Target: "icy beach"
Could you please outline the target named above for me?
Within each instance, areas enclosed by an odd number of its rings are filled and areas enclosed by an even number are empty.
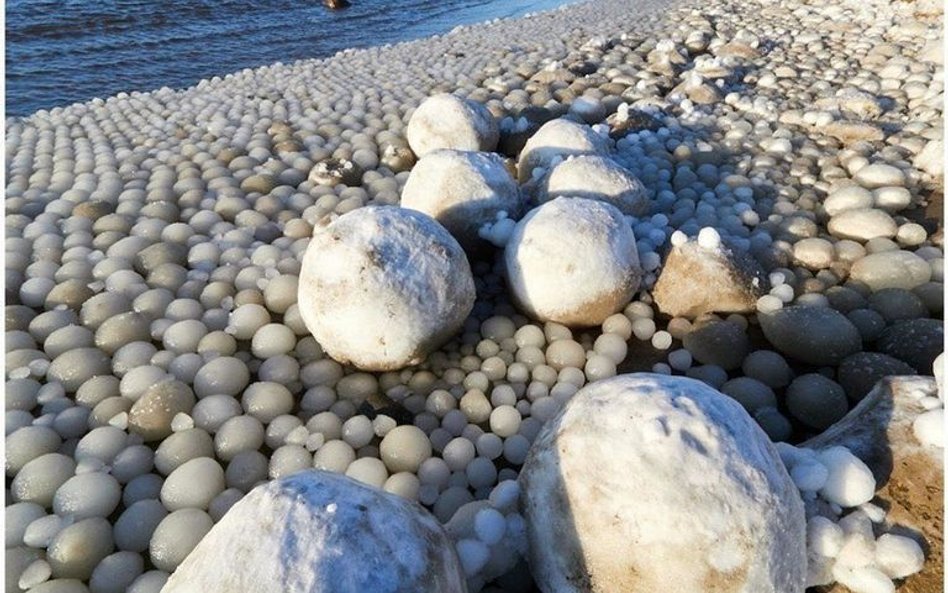
[[[941,591],[943,580],[943,102],[942,8],[935,2],[718,0],[703,2],[595,0],[525,17],[462,27],[442,36],[214,77],[191,88],[119,95],[6,120],[6,488],[6,588],[7,592],[532,591],[844,592]]]

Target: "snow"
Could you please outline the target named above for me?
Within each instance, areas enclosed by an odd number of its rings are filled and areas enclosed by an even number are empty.
[[[838,504],[843,507],[854,507],[872,499],[875,492],[876,482],[870,470],[863,462],[844,447],[832,447],[819,453],[820,462],[825,465],[829,473],[826,483],[820,491],[820,495],[829,502]]]

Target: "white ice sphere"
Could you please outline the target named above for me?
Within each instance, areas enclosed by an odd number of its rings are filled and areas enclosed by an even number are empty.
[[[442,93],[427,98],[416,108],[409,121],[406,131],[406,138],[413,152],[420,158],[436,149],[450,149],[472,151],[492,151],[496,147],[499,137],[499,129],[496,121],[489,111],[481,104],[446,93]]]
[[[506,272],[509,286],[515,301],[534,318],[575,326],[589,326],[598,325],[629,302],[639,286],[642,273],[631,228],[616,208],[603,202],[579,198],[558,198],[531,211],[517,225],[505,249]]]
[[[924,564],[924,553],[920,545],[914,540],[908,537],[891,534],[884,534],[876,540],[875,553],[875,563],[885,574],[892,578],[902,578],[920,571]]]
[[[616,207],[624,214],[632,216],[642,216],[648,214],[650,205],[645,187],[633,174],[610,158],[598,155],[579,155],[560,162],[552,168],[542,182],[540,201],[545,202],[560,197],[577,197],[604,201]]]
[[[817,461],[804,462],[794,465],[790,472],[791,477],[798,488],[802,491],[816,492],[824,487],[829,476],[829,473],[826,467]]]
[[[832,558],[836,557],[842,547],[844,539],[844,534],[842,528],[838,524],[827,518],[819,515],[811,518],[807,523],[807,545],[808,551],[819,556]]]
[[[206,510],[214,497],[225,489],[225,480],[224,471],[214,459],[207,457],[199,457],[190,460],[180,465],[167,477],[162,487],[160,496],[163,504],[169,511],[173,511],[185,508],[197,508]]]
[[[149,545],[150,558],[155,567],[165,571],[171,572],[175,570],[203,539],[214,525],[212,518],[202,510],[194,508],[185,508],[173,512],[164,517],[154,530]]]
[[[854,593],[895,593],[895,587],[892,581],[881,571],[871,566],[864,566],[852,568],[840,566],[838,563],[833,570],[833,575],[839,583]]]
[[[565,592],[589,590],[591,583],[608,584],[609,590],[650,591],[705,591],[712,582],[714,591],[803,592],[806,573],[805,522],[803,504],[773,444],[739,404],[702,383],[692,379],[642,373],[626,375],[592,384],[576,393],[558,417],[544,425],[520,473],[522,503],[530,542],[530,566],[541,590]]]
[[[470,249],[478,245],[480,227],[495,221],[500,212],[506,213],[512,218],[518,218],[521,209],[519,188],[499,155],[489,153],[467,152],[452,150],[437,150],[427,154],[413,167],[402,192],[400,205],[404,208],[420,211],[432,217],[445,227],[464,247]]]
[[[473,306],[475,295],[473,277],[463,249],[442,226],[425,214],[397,207],[370,206],[350,211],[313,235],[303,258],[298,300],[300,311],[306,326],[325,351],[339,362],[349,363],[366,370],[395,370],[421,362],[430,351],[439,346],[460,328]]]
[[[819,461],[827,468],[829,473],[825,485],[819,491],[821,497],[844,508],[855,507],[872,499],[875,493],[876,482],[869,468],[846,448],[841,446],[835,446],[818,452]]]
[[[465,591],[463,573],[453,545],[439,523],[418,505],[333,473],[311,470],[259,486],[232,507],[168,580],[164,593],[248,593],[258,591],[281,591],[288,593],[376,591],[380,593],[402,591],[452,593]]]
[[[913,432],[916,438],[923,444],[928,446],[944,448],[944,408],[936,408],[919,415],[913,422]]]
[[[503,538],[506,527],[506,523],[503,515],[498,511],[492,508],[484,508],[477,512],[474,521],[474,525],[475,533],[480,541],[489,546],[496,544]]]
[[[116,509],[121,499],[122,491],[121,487],[115,478],[108,474],[100,472],[93,472],[73,476],[68,480],[56,491],[52,504],[53,510],[61,516],[72,515],[76,520],[94,517],[107,517]]]
[[[404,472],[417,472],[422,463],[431,457],[432,450],[427,435],[418,427],[411,425],[402,425],[394,428],[386,433],[379,446],[381,459],[391,473]]]
[[[610,150],[608,138],[598,134],[589,127],[566,119],[554,119],[544,124],[534,135],[529,138],[520,154],[518,165],[518,178],[521,183],[529,181],[534,176],[534,169],[540,168],[545,169],[551,167],[556,159],[564,158],[570,155],[593,154],[606,154]]]

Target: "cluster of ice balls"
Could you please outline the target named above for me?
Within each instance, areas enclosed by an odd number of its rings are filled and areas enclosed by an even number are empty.
[[[807,509],[807,587],[829,585],[837,581],[855,593],[890,593],[896,590],[893,582],[921,571],[925,558],[923,549],[915,539],[893,533],[886,533],[883,525],[886,515],[884,508],[872,503],[875,493],[876,481],[868,467],[845,447],[835,446],[818,451],[779,442],[778,450],[795,484],[799,489]]]

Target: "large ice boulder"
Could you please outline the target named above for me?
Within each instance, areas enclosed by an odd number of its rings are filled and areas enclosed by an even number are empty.
[[[505,261],[508,284],[515,302],[533,317],[572,326],[590,326],[598,324],[627,305],[638,288],[642,274],[633,231],[618,209],[604,202],[580,198],[558,198],[530,211],[516,226],[505,248]]]
[[[478,231],[483,225],[494,222],[502,211],[512,218],[517,218],[521,208],[519,187],[505,166],[501,157],[495,154],[449,150],[432,151],[421,158],[412,170],[405,184],[401,198],[401,207],[421,211],[436,219],[467,249],[475,248],[480,242]]]
[[[520,474],[522,510],[527,520],[531,569],[540,589],[548,593],[599,591],[646,591],[803,593],[806,570],[806,543],[804,505],[773,444],[738,403],[701,382],[687,378],[641,373],[596,382],[579,391],[557,417],[545,424],[533,445]]]
[[[558,197],[579,197],[604,201],[614,205],[625,214],[638,217],[649,214],[650,204],[645,186],[633,174],[610,158],[598,155],[581,155],[569,158],[553,167],[543,181],[540,193],[540,201],[545,202]]]
[[[235,504],[175,571],[162,592],[167,593],[253,593],[276,590],[285,593],[410,593],[464,593],[464,577],[453,545],[437,520],[420,506],[347,477],[313,469],[261,485]]]
[[[562,118],[547,122],[527,141],[520,155],[518,163],[518,178],[521,183],[529,181],[533,178],[534,169],[549,169],[557,159],[562,159],[571,155],[594,154],[607,154],[610,150],[609,139],[593,131],[591,127]]]
[[[435,220],[420,212],[389,206],[369,206],[349,212],[314,233],[303,259],[298,292],[299,309],[305,325],[327,353],[339,362],[349,363],[366,370],[394,370],[418,363],[459,329],[472,309],[475,298],[474,282],[464,251],[455,239]]]
[[[406,132],[407,141],[413,152],[419,157],[438,149],[452,149],[472,151],[492,151],[497,145],[499,138],[499,129],[497,123],[489,111],[481,104],[446,93],[430,96],[423,101],[410,117]]]

